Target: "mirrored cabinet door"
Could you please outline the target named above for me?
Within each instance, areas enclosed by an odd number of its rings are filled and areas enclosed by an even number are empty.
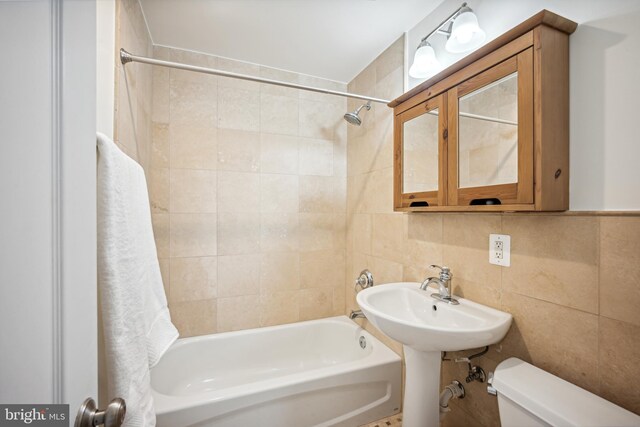
[[[449,203],[457,205],[478,205],[533,203],[533,50],[529,49],[464,82],[449,91],[451,134],[451,144],[449,148]]]
[[[397,135],[395,151],[396,171],[396,207],[442,206],[446,200],[445,196],[446,164],[442,161],[444,150],[443,146],[446,136],[447,111],[445,99],[445,94],[431,99],[399,115],[396,121],[396,131]]]
[[[517,71],[459,98],[458,125],[458,184],[459,188],[467,188],[505,184],[514,184],[518,182],[518,134]]]
[[[438,118],[440,113],[438,107],[426,113],[405,122],[403,126],[403,192],[408,193],[432,192],[438,190],[438,141],[439,127]]]

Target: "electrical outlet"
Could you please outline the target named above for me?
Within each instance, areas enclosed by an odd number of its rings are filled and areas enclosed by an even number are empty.
[[[510,266],[510,235],[490,234],[489,245],[489,262],[492,264],[498,265],[506,267]]]

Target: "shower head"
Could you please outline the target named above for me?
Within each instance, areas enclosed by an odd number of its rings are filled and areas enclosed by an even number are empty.
[[[362,120],[359,115],[360,111],[365,107],[368,112],[371,108],[371,103],[370,101],[361,106],[356,110],[353,112],[349,112],[344,115],[344,119],[349,123],[357,126],[361,126]]]
[[[360,126],[362,122],[361,118],[359,117],[357,113],[353,112],[349,112],[344,115],[344,119],[350,124],[357,125],[355,126]]]

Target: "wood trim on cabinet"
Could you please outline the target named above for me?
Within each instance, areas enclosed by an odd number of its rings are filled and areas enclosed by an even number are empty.
[[[405,99],[404,95],[389,103],[388,105],[394,107],[394,114],[398,114],[426,100],[446,91],[450,88],[459,84],[483,72],[501,62],[532,46],[533,44],[533,32],[531,31],[523,35],[509,44],[501,47],[483,57],[479,58],[474,62],[454,73],[448,74],[441,80],[437,81],[433,81],[432,85],[428,87],[416,92],[414,96]],[[457,68],[458,63],[464,61],[464,58],[426,82],[430,82],[451,68]],[[418,88],[422,87],[424,83],[406,93],[412,93]],[[399,99],[403,99],[402,103],[395,103]],[[468,56],[475,56],[477,51]]]
[[[460,98],[476,90],[518,71],[518,63],[516,55],[509,58],[495,65],[489,69],[465,81],[458,85],[458,97]]]
[[[439,157],[438,161],[439,169],[438,173],[439,181],[438,204],[439,206],[443,206],[447,204],[448,180],[448,167],[447,163],[449,132],[448,98],[446,94],[443,94],[438,97],[441,98],[441,105],[439,121]]]
[[[449,90],[450,141],[448,153],[449,159],[448,168],[449,172],[448,205],[467,206],[472,200],[477,199],[498,198],[503,204],[533,204],[533,198],[533,48],[529,48]],[[518,72],[518,178],[517,183],[513,183],[464,188],[459,188],[459,110],[458,99],[487,85],[510,75]]]
[[[534,113],[533,49],[534,48],[530,48],[517,55],[518,85],[518,178],[517,203],[526,204],[534,203],[534,131],[533,127]]]
[[[457,189],[458,196],[455,205],[461,206],[469,206],[471,201],[475,199],[490,199],[497,198],[504,204],[513,204],[517,203],[518,195],[518,183],[509,183],[507,184],[503,184],[484,186],[480,187],[462,188]]]
[[[403,167],[402,135],[402,130],[403,124],[398,117],[394,117],[394,124],[393,157],[393,202],[394,210],[396,210],[402,206],[402,189]]]
[[[446,149],[446,141],[448,132],[447,125],[446,96],[441,95],[425,101],[411,109],[405,111],[395,117],[394,126],[394,209],[408,208],[412,203],[421,202],[426,202],[431,206],[441,206],[446,204],[446,165],[443,160]],[[435,191],[404,193],[403,184],[403,166],[404,152],[403,141],[404,123],[435,109],[438,109],[438,190]]]
[[[404,207],[395,209],[396,211],[409,212],[504,212],[523,212],[527,211],[532,212],[536,210],[535,205],[531,204],[526,205],[510,204],[503,205],[485,205],[463,206],[445,206],[423,207]]]
[[[459,109],[458,96],[458,86],[452,88],[447,92],[448,104],[448,111],[449,123],[447,159],[447,180],[448,184],[447,193],[447,205],[457,205],[458,195],[458,113]]]
[[[559,211],[569,209],[569,58],[569,35],[550,27],[540,26],[534,30],[535,49],[534,54],[534,117],[535,199],[536,209],[543,211]]]

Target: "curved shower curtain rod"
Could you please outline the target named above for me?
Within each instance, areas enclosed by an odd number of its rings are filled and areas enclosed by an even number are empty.
[[[391,101],[382,99],[351,93],[319,88],[303,85],[258,77],[197,66],[174,62],[155,59],[131,54],[124,49],[120,49],[120,60],[123,65],[130,62],[135,62],[172,68],[202,73],[239,79],[280,86],[297,89],[326,94],[352,98],[379,103],[387,104]]]

